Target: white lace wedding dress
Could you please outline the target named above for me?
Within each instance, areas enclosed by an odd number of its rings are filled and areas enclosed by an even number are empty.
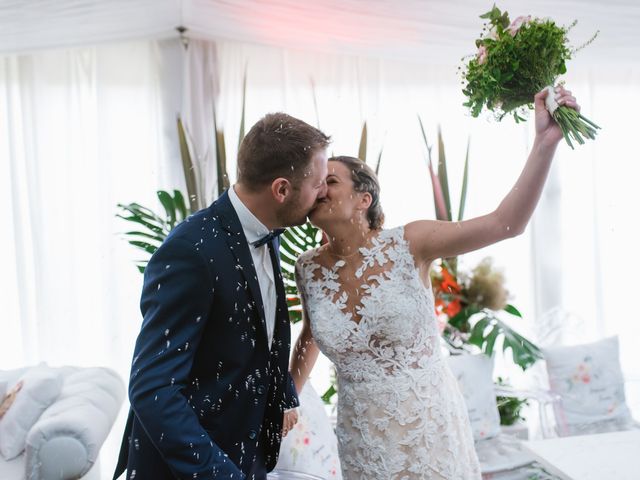
[[[350,266],[340,259],[332,267],[315,263],[318,253],[315,249],[301,255],[296,266],[298,284],[308,313],[313,335],[320,349],[336,366],[338,377],[338,409],[337,432],[341,465],[344,479],[414,480],[421,479],[473,480],[481,478],[470,426],[463,398],[440,350],[432,291],[424,287],[404,236],[404,227],[381,231],[373,240],[373,246],[348,259]],[[340,274],[347,270],[355,273],[346,279]]]

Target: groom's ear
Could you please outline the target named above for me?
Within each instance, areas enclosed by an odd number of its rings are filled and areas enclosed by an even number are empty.
[[[284,203],[291,195],[293,191],[292,185],[288,179],[284,178],[277,178],[272,182],[271,187],[271,192],[274,199],[279,203]]]

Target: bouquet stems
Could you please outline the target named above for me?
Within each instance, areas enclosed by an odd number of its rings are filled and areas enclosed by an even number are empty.
[[[567,144],[573,149],[572,139],[582,145],[585,143],[585,138],[594,140],[598,129],[601,128],[592,121],[582,115],[575,109],[562,105],[558,105],[554,98],[555,92],[553,87],[546,87],[549,91],[546,101],[546,107],[560,127]]]

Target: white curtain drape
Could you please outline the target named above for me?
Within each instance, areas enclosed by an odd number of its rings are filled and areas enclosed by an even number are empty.
[[[431,190],[417,115],[421,115],[429,141],[434,145],[440,124],[446,149],[453,203],[457,209],[467,138],[471,138],[470,179],[465,219],[493,210],[517,179],[532,140],[532,125],[471,118],[465,110],[455,66],[437,66],[391,59],[320,53],[226,41],[213,44],[193,39],[186,53],[175,38],[7,56],[0,58],[0,199],[7,212],[6,235],[0,236],[1,304],[5,307],[0,338],[0,365],[6,369],[42,360],[54,363],[109,365],[127,379],[133,345],[140,326],[138,303],[142,279],[131,261],[140,256],[117,235],[129,227],[115,216],[117,203],[137,202],[157,208],[156,189],[184,188],[175,130],[176,113],[181,111],[198,151],[213,154],[209,99],[217,92],[218,119],[225,131],[229,173],[233,183],[239,131],[243,73],[247,69],[246,129],[267,112],[282,110],[319,126],[333,137],[332,153],[356,155],[362,126],[366,120],[369,134],[368,161],[375,163],[382,149],[380,176],[388,227],[434,216]],[[640,355],[634,345],[640,330],[628,308],[627,291],[640,264],[634,247],[639,239],[635,219],[639,193],[634,184],[640,169],[634,142],[634,114],[640,107],[640,70],[634,65],[605,70],[583,64],[570,71],[567,84],[578,96],[586,114],[604,127],[597,141],[573,150],[560,146],[549,185],[529,230],[520,237],[465,256],[462,264],[471,268],[484,256],[493,256],[496,265],[504,269],[513,301],[526,317],[513,326],[532,336],[536,319],[555,305],[584,316],[590,338],[620,333],[623,366],[628,376],[639,377]],[[122,428],[121,418],[103,451],[104,475],[111,473]],[[216,180],[211,158],[200,163],[211,189]],[[326,385],[327,376],[319,371],[313,380],[319,391]]]
[[[8,369],[43,361],[53,365],[104,365],[115,369],[127,380],[133,346],[140,324],[138,305],[142,278],[132,261],[141,256],[119,234],[133,228],[116,216],[118,203],[138,202],[158,210],[155,190],[181,184],[170,168],[163,105],[162,55],[157,43],[146,41],[106,46],[49,51],[27,55],[13,55],[0,58],[0,193],[5,215],[3,233],[0,237],[0,296],[3,309],[0,338],[0,368]],[[103,450],[105,474],[113,467],[118,442],[115,438]],[[119,425],[111,437],[121,435]]]
[[[198,190],[203,198],[199,199],[201,207],[208,205],[217,197],[216,140],[214,122],[215,97],[219,94],[216,46],[212,42],[195,39],[189,39],[183,51],[183,62],[182,66],[183,82],[182,105],[180,111],[189,144]]]

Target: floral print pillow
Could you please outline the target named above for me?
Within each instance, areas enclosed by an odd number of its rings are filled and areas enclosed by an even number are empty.
[[[448,357],[449,365],[458,382],[459,387],[465,401],[475,441],[494,437],[500,433],[500,419],[497,405],[492,376],[493,372],[493,359],[483,354],[474,355],[467,354]]]
[[[281,446],[279,459],[274,471],[282,471],[303,473],[313,475],[326,480],[342,480],[337,447],[337,438],[325,410],[324,403],[308,381],[299,396],[300,404],[298,410],[299,418],[297,424],[283,440]]]
[[[555,404],[555,415],[559,435],[574,435],[627,429],[632,423],[632,418],[625,399],[624,380],[619,360],[619,346],[618,337],[610,337],[593,343],[574,346],[555,347],[542,350],[546,363],[551,391],[560,396],[560,401]]]

